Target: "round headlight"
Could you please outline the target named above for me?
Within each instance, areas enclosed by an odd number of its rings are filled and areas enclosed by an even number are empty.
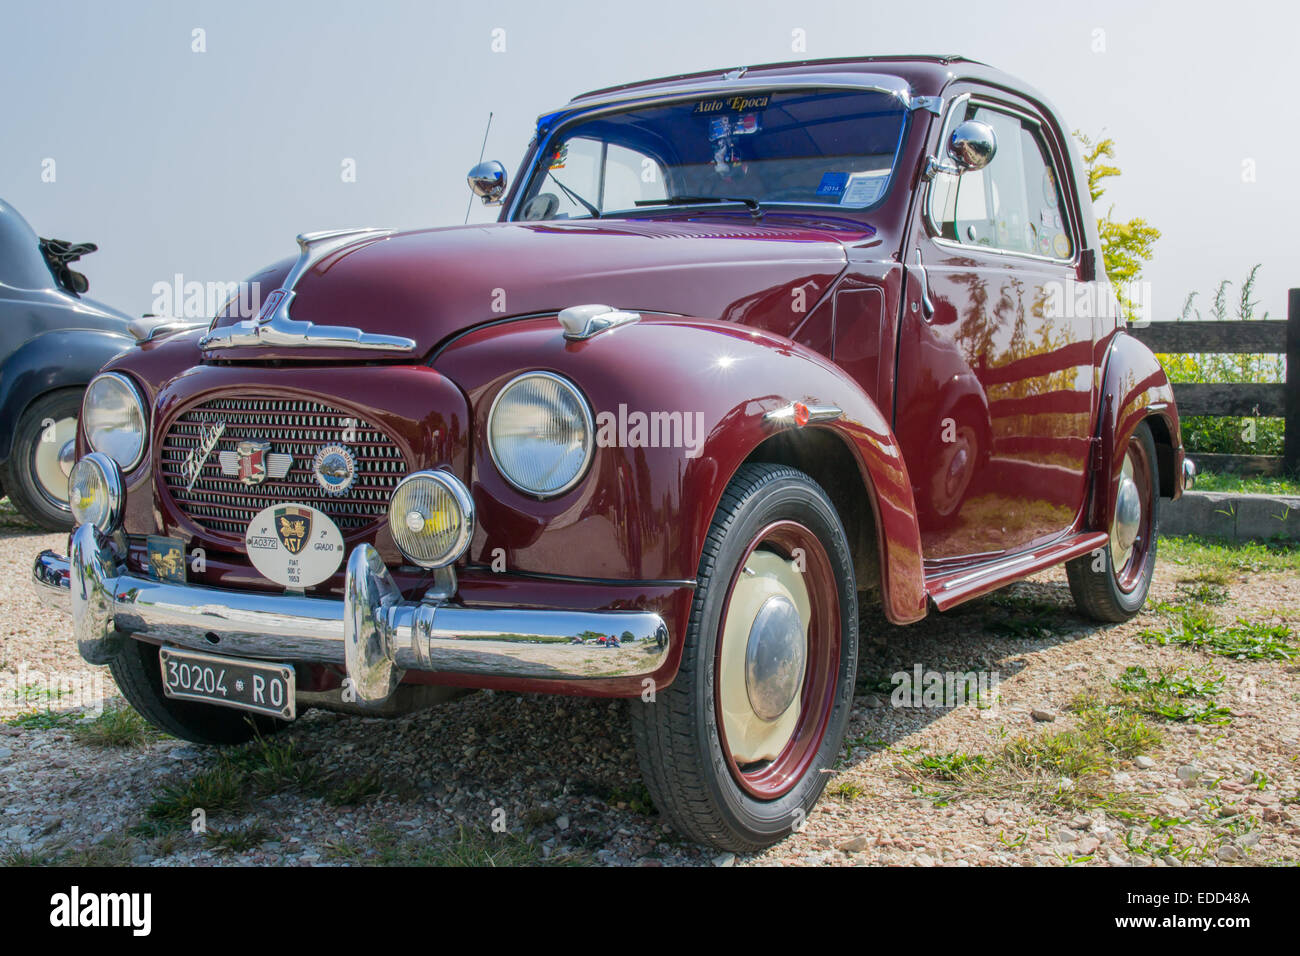
[[[140,462],[146,447],[146,420],[144,404],[139,392],[127,377],[118,373],[108,372],[97,376],[88,386],[83,400],[82,427],[92,450],[107,455],[119,464],[124,471],[129,471]]]
[[[413,563],[425,568],[441,568],[457,560],[468,547],[473,529],[473,501],[466,487],[452,475],[441,471],[423,471],[408,475],[397,485],[390,500],[388,515],[391,533],[400,550]]]
[[[118,464],[106,455],[92,452],[74,465],[69,478],[69,505],[76,525],[91,524],[103,532],[110,533],[116,531],[121,519],[122,491],[121,473]]]
[[[493,461],[504,478],[517,489],[538,497],[552,497],[567,491],[583,476],[592,456],[594,447],[594,428],[592,414],[584,397],[569,381],[550,373],[532,372],[513,379],[498,394],[489,412],[488,427],[488,445]]]

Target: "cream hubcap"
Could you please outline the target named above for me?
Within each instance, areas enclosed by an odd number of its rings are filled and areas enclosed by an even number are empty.
[[[805,580],[795,564],[770,551],[756,550],[750,555],[734,587],[723,625],[719,672],[720,706],[727,745],[733,759],[740,765],[777,759],[798,727],[806,663],[811,605]]]
[[[1134,478],[1134,467],[1131,455],[1126,454],[1121,472],[1114,516],[1110,532],[1110,545],[1113,567],[1117,572],[1126,565],[1130,557],[1141,526],[1143,505],[1141,493]]]
[[[75,418],[69,417],[58,420],[42,432],[33,455],[33,473],[44,495],[61,508],[67,506],[67,485],[73,462],[74,446],[77,422]]]

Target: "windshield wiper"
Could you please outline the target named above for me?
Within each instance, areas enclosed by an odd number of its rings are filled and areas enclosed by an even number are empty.
[[[747,206],[752,215],[756,218],[760,218],[763,213],[760,202],[752,197],[700,196],[675,196],[662,199],[652,200],[639,200],[634,203],[637,207],[663,205],[669,206],[684,205],[692,205],[718,203],[738,203]]]
[[[560,182],[553,173],[548,171],[548,176],[566,195],[569,199],[582,206],[588,211],[593,218],[601,218],[601,214],[597,207]]]

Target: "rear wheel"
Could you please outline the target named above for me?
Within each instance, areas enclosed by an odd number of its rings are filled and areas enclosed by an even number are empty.
[[[848,539],[832,504],[820,487],[803,473],[782,465],[758,464],[743,466],[725,492],[706,541],[680,670],[673,684],[652,702],[632,701],[631,711],[640,764],[654,802],[681,832],[700,842],[739,852],[753,852],[779,841],[802,823],[822,790],[841,745],[851,706],[857,655],[857,597]]]
[[[1144,604],[1154,573],[1159,527],[1159,484],[1154,440],[1146,423],[1141,423],[1128,443],[1121,466],[1108,543],[1102,548],[1067,563],[1067,575],[1077,608],[1086,615],[1103,622],[1122,622],[1136,615]]]
[[[120,655],[109,663],[109,669],[124,697],[146,720],[165,733],[194,743],[206,745],[233,745],[243,743],[257,736],[266,736],[286,726],[286,722],[229,708],[166,697],[163,690],[158,646],[131,638]]]
[[[69,529],[72,523],[67,496],[68,477],[73,463],[73,452],[82,392],[77,389],[63,389],[40,397],[30,405],[20,418],[15,429],[10,456],[0,475],[0,480],[17,509],[40,526],[53,531]]]

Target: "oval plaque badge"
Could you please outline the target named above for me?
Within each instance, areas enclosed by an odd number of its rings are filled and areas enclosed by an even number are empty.
[[[301,589],[321,583],[337,571],[344,557],[344,545],[340,531],[331,519],[318,509],[305,504],[283,503],[265,508],[252,518],[245,536],[246,551],[253,565],[265,577],[288,588]]]

